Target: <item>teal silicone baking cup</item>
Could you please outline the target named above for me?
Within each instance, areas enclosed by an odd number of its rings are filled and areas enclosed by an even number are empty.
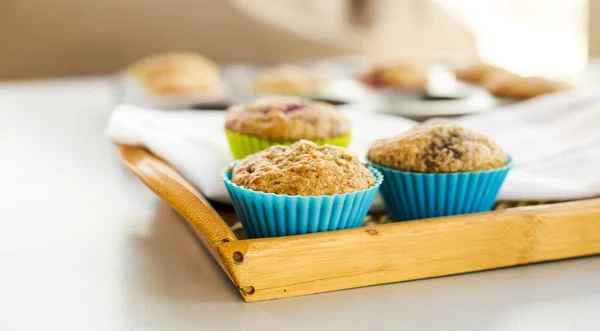
[[[222,177],[236,212],[248,237],[253,238],[284,236],[336,230],[360,227],[368,211],[383,180],[382,174],[372,167],[368,167],[376,177],[376,182],[367,189],[351,193],[320,196],[294,196],[260,192],[248,189],[234,184],[231,180],[231,171],[223,172]]]
[[[473,172],[439,173],[425,173],[407,172],[384,167],[369,161],[369,165],[380,171],[385,179],[381,187],[382,197],[391,216],[394,221],[402,221],[472,213],[488,211],[492,209],[505,178],[512,166],[512,159],[508,155],[508,163],[504,166],[493,170]]]

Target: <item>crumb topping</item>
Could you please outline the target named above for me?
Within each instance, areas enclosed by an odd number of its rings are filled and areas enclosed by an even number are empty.
[[[226,121],[225,125],[227,129],[244,134],[256,136],[264,139],[275,140],[325,139],[342,136],[350,133],[351,127],[350,121],[340,113],[336,107],[330,104],[297,97],[265,97],[250,103],[231,107],[227,110]]]
[[[504,166],[508,161],[507,156],[496,143],[482,134],[466,129],[454,124],[440,123],[417,126],[409,131],[397,136],[376,141],[369,149],[368,156],[371,162],[387,167],[403,171],[431,173],[464,172],[490,170]]]
[[[290,146],[273,146],[261,152],[248,156],[234,167],[232,174],[232,181],[236,184],[249,189],[269,193],[306,196],[316,196],[348,193],[367,189],[375,183],[376,179],[372,172],[361,163],[356,156],[343,148],[330,145],[319,146],[310,141],[302,140]]]

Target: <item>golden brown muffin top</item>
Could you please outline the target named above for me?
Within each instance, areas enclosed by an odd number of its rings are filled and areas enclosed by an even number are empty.
[[[398,63],[378,65],[369,72],[360,77],[361,81],[370,86],[377,88],[392,88],[414,90],[424,90],[427,86],[428,80],[426,71],[422,67],[412,63],[406,62],[398,62]]]
[[[489,93],[497,97],[503,98],[522,99],[532,98],[540,95],[554,93],[571,89],[574,87],[564,82],[556,81],[540,77],[522,77],[515,74],[497,74],[486,78],[482,84],[487,89]]]
[[[152,55],[144,58],[133,64],[129,68],[142,82],[148,89],[151,93],[163,95],[184,95],[209,92],[217,88],[220,82],[218,66],[213,62],[202,55],[191,52],[183,51]]]
[[[325,82],[323,78],[308,70],[299,66],[288,64],[284,64],[268,68],[257,76],[253,83],[252,88],[255,93],[276,93],[303,96],[317,96],[324,86]]]
[[[273,146],[261,152],[248,156],[235,166],[232,172],[232,179],[233,183],[252,190],[268,193],[307,196],[318,196],[349,193],[366,189],[370,187],[375,183],[376,179],[372,172],[360,162],[356,156],[343,148],[330,145],[319,146],[310,141],[302,140],[290,146]]]
[[[440,123],[436,123],[428,125],[420,125],[398,136],[379,140],[373,143],[369,150],[368,155],[370,162],[394,169],[411,172],[438,173],[461,172],[479,171],[495,169],[506,165],[508,161],[507,155],[503,152],[497,144],[482,134],[466,129],[454,124]]]
[[[463,81],[472,83],[476,84],[480,84],[484,82],[487,78],[493,75],[504,74],[509,73],[503,69],[489,64],[483,63],[477,63],[463,69],[459,69],[455,71],[456,78]]]
[[[308,139],[312,140],[338,137],[350,133],[351,126],[350,120],[343,116],[335,106],[328,103],[314,101],[297,97],[283,96],[261,98],[251,103],[232,106],[227,110],[225,127],[229,130],[270,140],[293,140]]]

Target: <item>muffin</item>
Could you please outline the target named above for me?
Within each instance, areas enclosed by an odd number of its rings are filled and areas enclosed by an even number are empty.
[[[251,103],[232,106],[227,110],[225,128],[232,152],[235,158],[239,159],[274,145],[290,145],[296,141],[303,139],[311,140],[321,145],[330,144],[344,147],[348,145],[351,135],[351,123],[335,106],[327,103],[314,101],[297,97],[290,97],[279,96],[261,98]]]
[[[406,62],[402,62],[393,64],[376,66],[370,71],[358,78],[365,84],[374,88],[385,88],[401,90],[424,91],[427,87],[428,80],[426,71],[418,65]]]
[[[554,93],[567,90],[574,88],[566,83],[539,77],[523,77],[513,74],[505,74],[503,75],[493,75],[484,80],[482,84],[488,91],[491,94],[499,98],[522,99],[527,99],[546,94]]]
[[[355,155],[340,147],[331,145],[320,146],[310,141],[301,140],[289,146],[277,145],[247,157],[235,164],[222,176],[236,211],[248,236],[252,238],[290,235],[342,229],[360,226],[368,210],[383,179],[380,173],[373,168],[364,166]]]
[[[487,64],[479,63],[467,68],[456,71],[456,77],[460,80],[480,85],[487,90],[492,95],[499,98],[520,99],[526,99],[535,97],[541,95],[572,89],[573,87],[566,83],[547,79],[539,77],[523,77],[500,68]]]
[[[455,73],[457,79],[466,82],[476,84],[481,84],[489,77],[493,75],[509,73],[503,69],[489,64],[481,63],[477,63],[465,68],[456,70]]]
[[[215,93],[220,87],[220,79],[218,66],[210,60],[198,54],[191,52],[173,52],[164,54],[152,55],[142,59],[129,67],[129,71],[134,74],[150,94],[165,96],[180,96],[199,95]]]
[[[324,79],[309,71],[301,67],[288,64],[273,67],[266,70],[257,76],[252,85],[252,91],[255,93],[295,95],[297,96],[312,97],[318,96],[324,88],[325,83]]]
[[[373,143],[368,152],[368,156],[371,161],[379,165],[398,170],[409,172],[434,173],[463,172],[490,170],[504,166],[507,162],[507,156],[494,141],[483,135],[453,124],[435,123],[434,124],[417,126],[405,133],[395,137],[379,140]]]
[[[494,141],[484,135],[453,124],[440,123],[418,126],[398,136],[379,140],[373,143],[368,152],[369,164],[379,170],[386,179],[381,189],[383,198],[394,221],[400,221],[485,211],[491,210],[502,184],[511,166],[511,160]]]

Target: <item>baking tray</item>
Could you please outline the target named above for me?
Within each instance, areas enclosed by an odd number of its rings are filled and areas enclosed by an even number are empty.
[[[190,223],[200,240],[239,291],[243,299],[248,302],[297,296],[381,284],[443,276],[596,254],[600,254],[600,199],[593,199],[513,208],[483,213],[385,224],[385,217],[370,216],[363,227],[351,229],[275,238],[244,239],[242,229],[233,229],[200,193],[169,165],[143,148],[130,146],[120,146],[120,156],[125,165],[152,190]],[[512,203],[503,203],[502,208],[511,207]]]

